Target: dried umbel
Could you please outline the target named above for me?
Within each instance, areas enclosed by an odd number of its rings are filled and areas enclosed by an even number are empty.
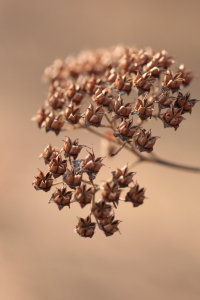
[[[152,135],[150,126],[152,119],[159,125],[177,130],[185,117],[189,117],[195,105],[199,100],[194,99],[190,92],[183,93],[184,86],[189,86],[195,76],[193,72],[189,70],[183,64],[174,69],[174,56],[168,54],[166,50],[156,51],[150,48],[143,48],[139,50],[134,47],[117,46],[107,49],[100,49],[82,52],[76,57],[69,56],[63,60],[59,58],[50,66],[45,69],[44,77],[49,83],[48,93],[44,107],[40,108],[33,119],[37,122],[39,128],[44,128],[47,133],[53,132],[57,135],[65,131],[63,143],[61,149],[48,144],[40,156],[48,167],[46,175],[40,169],[33,183],[35,189],[47,192],[61,183],[61,188],[56,188],[50,198],[50,202],[54,202],[61,211],[64,206],[72,207],[78,204],[82,209],[89,208],[90,214],[85,218],[79,217],[75,230],[82,237],[93,237],[96,228],[102,231],[106,236],[110,236],[119,231],[120,221],[115,219],[115,213],[119,211],[122,203],[131,202],[135,208],[144,203],[145,198],[145,188],[141,188],[138,183],[133,180],[135,164],[145,161],[169,166],[191,171],[200,172],[200,168],[190,167],[167,161],[154,154],[158,137],[155,126]],[[89,145],[86,146],[79,142],[78,137],[84,138],[79,131],[86,131],[99,137],[103,150],[111,157],[119,156],[114,169],[104,181],[98,182],[98,174],[102,170],[104,157],[93,152],[97,147],[91,139]],[[132,154],[131,162],[120,168],[120,152]],[[73,131],[78,134],[71,138],[65,133]],[[88,151],[85,147],[93,150]]]

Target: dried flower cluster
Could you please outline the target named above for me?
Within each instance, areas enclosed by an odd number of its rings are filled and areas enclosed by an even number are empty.
[[[182,64],[173,72],[171,68],[175,61],[165,50],[157,52],[149,48],[138,49],[131,47],[118,46],[108,49],[82,52],[76,57],[69,56],[64,60],[58,59],[50,66],[45,69],[44,76],[49,83],[49,91],[44,107],[40,108],[34,118],[37,122],[39,128],[44,128],[46,132],[53,131],[57,135],[63,131],[70,131],[76,129],[84,129],[109,141],[108,152],[110,156],[115,156],[123,149],[130,151],[138,158],[138,162],[145,161],[168,164],[151,156],[158,137],[152,133],[150,127],[147,131],[142,125],[151,119],[160,120],[165,128],[169,127],[178,129],[188,111],[191,115],[192,109],[199,100],[192,99],[189,92],[183,94],[182,89],[190,84],[195,75]],[[61,149],[48,145],[40,156],[49,167],[48,174],[39,171],[33,183],[36,190],[48,191],[56,184],[55,180],[61,176],[62,188],[57,188],[49,202],[55,202],[61,210],[65,205],[70,207],[71,203],[78,202],[83,209],[87,204],[91,204],[91,214],[86,218],[78,218],[78,224],[75,231],[82,237],[93,237],[96,224],[108,236],[119,230],[118,226],[121,221],[115,220],[114,210],[119,204],[121,194],[124,189],[128,189],[124,201],[132,203],[135,208],[144,202],[145,194],[145,189],[133,182],[134,172],[128,171],[128,165],[112,173],[112,179],[107,181],[103,186],[93,183],[103,164],[103,157],[96,158],[93,151],[88,151],[88,155],[83,159],[77,159],[82,149],[87,146],[78,144],[78,138],[73,141],[67,136]],[[101,197],[97,203],[96,197],[101,191]],[[97,129],[102,128],[108,130],[103,133]],[[93,216],[97,222],[91,221]],[[143,152],[149,154],[144,156]]]
[[[49,143],[40,156],[40,157],[44,159],[44,163],[48,165],[48,171],[46,176],[40,169],[33,183],[35,189],[47,192],[55,185],[62,184],[62,188],[56,188],[49,201],[50,203],[53,202],[58,206],[59,210],[63,209],[66,206],[70,207],[71,203],[78,202],[83,209],[86,205],[91,205],[91,213],[86,219],[78,218],[78,224],[76,227],[76,231],[80,236],[87,237],[93,237],[96,225],[108,236],[112,235],[119,230],[118,226],[120,221],[115,219],[114,209],[118,206],[120,200],[123,201],[131,202],[134,207],[141,205],[144,200],[145,188],[140,189],[138,184],[133,182],[133,177],[136,173],[128,171],[128,165],[126,165],[122,168],[112,172],[112,178],[101,185],[95,184],[94,181],[98,173],[104,164],[102,163],[103,157],[96,158],[93,151],[87,151],[88,153],[84,159],[77,158],[84,146],[78,144],[78,140],[73,141],[68,137],[67,137],[62,148],[61,149],[53,148]],[[126,188],[130,189],[127,192],[125,199],[120,198],[122,190]],[[59,183],[55,180],[59,177],[63,179]],[[95,218],[96,222],[91,222],[91,215]],[[97,194],[101,194],[99,201],[96,200]],[[63,160],[62,155],[67,159]],[[83,178],[85,174],[87,178]]]

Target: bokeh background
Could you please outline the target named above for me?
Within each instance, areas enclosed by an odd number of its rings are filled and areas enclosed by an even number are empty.
[[[175,55],[178,65],[183,63],[200,78],[199,1],[172,0],[164,1],[154,0],[94,1],[88,0],[76,1],[60,0],[54,1],[0,0],[1,44],[0,48],[1,70],[1,86],[0,90],[1,112],[0,122],[1,138],[0,183],[1,187],[0,234],[0,280],[1,284],[0,295],[1,300],[42,300],[67,299],[74,300],[97,299],[176,300],[200,300],[200,175],[149,164],[142,164],[135,167],[137,182],[147,188],[147,198],[143,206],[133,210],[131,203],[121,204],[117,212],[117,218],[124,221],[120,224],[121,234],[116,234],[108,239],[99,230],[92,239],[84,239],[75,234],[73,229],[77,221],[76,216],[86,216],[88,212],[86,207],[82,212],[78,204],[60,212],[54,204],[47,205],[50,193],[36,192],[31,184],[37,172],[37,167],[46,170],[38,156],[49,142],[60,147],[64,136],[56,136],[51,132],[47,134],[38,130],[35,123],[31,122],[31,118],[46,98],[47,86],[41,82],[44,68],[56,58],[64,58],[69,54],[77,54],[80,50],[111,46],[117,44],[149,46],[156,50],[166,49],[171,55]],[[187,114],[186,119],[176,132],[172,129],[163,129],[160,123],[150,122],[154,134],[163,137],[157,141],[155,151],[162,157],[187,164],[200,166],[200,134],[200,105],[197,104],[191,115]],[[110,168],[105,168],[99,180],[110,177],[110,171],[134,159],[126,154],[105,162]],[[74,138],[81,135],[80,143],[93,142],[95,150],[98,156],[101,141],[89,136],[84,132],[71,132],[69,137]],[[193,98],[200,99],[199,78],[195,78],[189,89]]]

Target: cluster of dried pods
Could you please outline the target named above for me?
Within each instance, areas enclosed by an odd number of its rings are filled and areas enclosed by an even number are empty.
[[[46,174],[39,170],[38,174],[33,182],[34,188],[37,190],[41,190],[48,192],[52,186],[62,183],[62,188],[56,188],[56,191],[53,193],[49,202],[55,202],[60,210],[66,206],[70,207],[71,203],[78,202],[82,208],[91,203],[91,213],[86,219],[78,218],[78,224],[76,227],[76,232],[83,237],[91,237],[93,236],[96,225],[108,236],[112,235],[117,231],[119,231],[118,225],[121,221],[115,220],[114,209],[118,207],[119,201],[131,202],[135,208],[143,203],[145,196],[145,188],[140,188],[137,183],[134,184],[133,180],[134,172],[129,172],[127,164],[122,168],[112,172],[112,178],[104,183],[102,186],[94,183],[95,178],[103,165],[102,161],[103,157],[95,158],[94,152],[87,150],[88,154],[84,159],[77,159],[78,156],[82,148],[87,146],[78,144],[78,139],[72,142],[70,138],[67,137],[62,148],[60,150],[54,146],[54,148],[49,144],[44,150],[40,156],[49,167],[49,172]],[[125,199],[120,199],[121,191],[128,187],[129,189],[126,195]],[[97,202],[95,201],[96,193],[101,191],[101,200]],[[91,214],[95,217],[97,223],[91,222]],[[62,177],[62,181],[58,182],[54,181],[59,177]],[[88,180],[84,179],[84,174],[87,174]],[[65,159],[61,158],[63,153]],[[67,187],[72,190],[67,191]],[[132,183],[132,187],[128,186]],[[88,189],[87,185],[91,185]]]
[[[158,137],[151,134],[151,128],[147,131],[142,127],[143,123],[153,118],[161,120],[165,128],[170,126],[176,130],[184,119],[183,115],[187,112],[191,113],[193,107],[198,100],[191,99],[189,91],[184,94],[179,90],[189,85],[194,77],[193,72],[186,69],[183,64],[178,67],[177,72],[173,72],[170,68],[174,63],[174,58],[164,50],[156,52],[149,48],[138,50],[133,47],[118,46],[108,49],[99,49],[95,51],[88,51],[80,53],[77,57],[68,57],[64,60],[59,59],[46,69],[44,75],[50,85],[47,99],[44,106],[39,110],[34,118],[40,128],[45,128],[46,132],[53,131],[57,135],[63,130],[83,129],[119,144],[120,148],[115,152],[111,149],[109,155],[114,156],[125,147],[142,159],[141,152],[151,153]],[[63,187],[55,191],[50,201],[56,203],[60,209],[76,200],[83,208],[87,203],[92,203],[91,213],[95,216],[98,227],[104,231],[106,235],[111,235],[118,230],[119,221],[114,220],[114,216],[111,212],[112,208],[109,202],[116,208],[120,199],[121,189],[126,187],[132,182],[133,172],[128,172],[127,166],[114,172],[113,178],[102,187],[93,182],[102,165],[102,157],[95,159],[94,152],[88,152],[87,158],[77,160],[77,156],[84,146],[78,144],[78,140],[72,141],[67,138],[61,151],[49,145],[44,151],[42,156],[49,165],[49,171],[45,176],[40,170],[33,184],[35,188],[47,191],[54,185],[53,180],[60,176],[63,176]],[[95,225],[91,220],[91,214],[85,219],[80,218],[76,230],[81,236],[93,237]],[[126,195],[125,201],[130,201],[136,206],[144,202],[144,189],[140,189],[138,184],[135,184]],[[95,193],[102,190],[102,200],[95,202]],[[97,127],[109,129],[109,133],[102,134]],[[83,173],[87,173],[89,180],[83,180]],[[131,98],[132,92],[136,91],[135,98]],[[93,186],[87,189],[85,182]],[[66,185],[75,191],[67,191]],[[62,159],[61,152],[63,152],[66,160]],[[124,100],[128,94],[130,101]],[[137,121],[134,125],[133,118]],[[108,136],[112,132],[112,137]]]

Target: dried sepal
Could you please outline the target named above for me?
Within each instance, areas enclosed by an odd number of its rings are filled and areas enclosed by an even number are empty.
[[[115,137],[119,137],[122,141],[126,141],[131,139],[137,133],[139,128],[138,126],[132,126],[133,120],[128,120],[124,119],[117,128],[117,131],[113,133]]]
[[[171,105],[171,106],[166,112],[163,116],[163,118],[164,128],[171,127],[173,127],[176,131],[178,128],[180,123],[185,119],[182,115],[182,108],[175,108],[174,105]]]
[[[49,203],[54,202],[56,204],[57,204],[59,210],[61,210],[66,206],[68,206],[70,209],[70,203],[72,196],[73,192],[71,191],[67,191],[66,187],[63,186],[62,188],[56,188],[56,190],[52,195],[51,200],[50,198]]]
[[[115,216],[114,214],[112,215],[107,218],[101,220],[99,224],[100,224],[100,227],[104,232],[106,236],[112,236],[116,231],[120,232],[118,226],[121,221],[117,220],[114,220]]]
[[[114,113],[113,117],[118,118],[128,118],[131,113],[131,112],[133,108],[132,109],[132,105],[133,104],[129,103],[124,104],[124,102],[122,98],[121,99],[121,95],[119,95],[118,99],[117,99],[112,102],[111,109],[112,109]]]
[[[156,79],[152,76],[151,72],[142,73],[141,71],[138,71],[136,76],[134,80],[135,85],[138,90],[138,95],[141,95],[147,92],[149,92]]]
[[[159,108],[162,109],[169,108],[172,103],[175,102],[176,98],[177,97],[170,96],[170,89],[167,87],[162,87],[157,93],[155,97],[156,101],[159,105]]]
[[[179,92],[175,102],[174,106],[178,108],[182,108],[182,114],[187,112],[191,113],[192,111],[192,109],[196,103],[200,101],[200,100],[192,99],[190,99],[190,93],[188,92],[184,95],[180,92]]]
[[[64,174],[63,175],[63,180],[70,188],[75,189],[76,189],[76,187],[81,185],[82,179],[82,174],[77,174],[74,169],[70,170],[71,169],[66,168],[66,170]]]
[[[182,73],[181,72],[177,73],[174,76],[174,74],[171,70],[167,70],[166,74],[165,72],[164,81],[164,86],[165,86],[171,89],[173,93],[179,90],[182,83],[185,81],[184,78],[181,77]]]
[[[51,144],[48,144],[46,148],[44,150],[40,155],[39,158],[43,158],[45,163],[45,164],[49,164],[51,160],[52,159],[56,157],[60,154],[60,150],[56,147],[54,147],[52,148]]]
[[[136,183],[134,187],[131,187],[125,198],[125,202],[130,202],[132,203],[134,207],[138,207],[139,205],[143,204],[144,199],[146,198],[144,194],[145,194],[145,188],[140,188],[140,186]]]
[[[94,203],[94,205],[92,207],[92,212],[95,217],[99,220],[101,220],[107,218],[109,216],[112,209],[112,206],[111,205],[106,203],[106,201],[102,200],[101,201]]]
[[[156,141],[159,137],[152,137],[151,135],[151,131],[150,129],[147,133],[145,129],[140,128],[140,129],[139,133],[135,142],[136,146],[138,147],[140,152],[147,152],[149,153],[153,151],[153,147]]]
[[[137,173],[133,172],[128,172],[128,164],[126,164],[123,168],[119,169],[118,167],[117,170],[118,171],[114,171],[112,172],[113,176],[113,181],[117,183],[119,186],[123,188],[128,186],[132,181],[133,183],[133,176]]]
[[[114,204],[115,208],[117,207],[122,190],[120,190],[118,184],[116,183],[112,183],[106,182],[103,187],[102,194],[103,200],[107,202],[112,202]]]
[[[88,204],[90,204],[94,196],[95,190],[94,192],[94,188],[88,188],[88,190],[86,184],[81,184],[80,186],[76,187],[76,189],[74,193],[74,199],[80,204],[81,208],[85,207]]]
[[[85,218],[86,219],[80,218],[78,216],[78,223],[75,229],[76,232],[82,237],[88,237],[93,238],[91,237],[95,234],[94,233],[96,225],[96,223],[91,221],[91,215],[89,215],[89,216]]]
[[[149,102],[147,96],[145,96],[143,100],[139,99],[138,98],[135,106],[135,109],[138,113],[139,117],[143,120],[146,120],[147,118],[151,118],[154,108],[154,104],[153,102]]]
[[[65,123],[65,120],[64,120],[62,115],[55,116],[54,112],[50,112],[48,116],[47,116],[45,120],[42,124],[42,127],[45,127],[46,132],[53,131],[54,131],[57,136],[60,132]]]
[[[44,173],[42,171],[38,170],[39,171],[38,174],[35,178],[35,179],[32,184],[33,184],[35,189],[38,190],[42,190],[46,192],[48,192],[50,189],[53,183],[53,181],[52,174],[49,172],[45,174],[47,175],[44,175]]]
[[[94,106],[91,104],[90,104],[86,111],[85,116],[85,122],[86,126],[93,125],[91,126],[99,127],[101,124],[102,119],[104,115],[105,114],[103,109],[101,105],[98,105],[95,109]]]
[[[65,173],[67,165],[67,161],[66,160],[62,160],[62,158],[60,154],[59,154],[54,158],[52,158],[49,164],[49,170],[52,174],[54,178],[57,178]]]
[[[188,86],[190,83],[194,78],[195,77],[193,71],[189,70],[187,70],[185,66],[182,64],[181,64],[178,69],[178,73],[179,72],[181,73],[181,77],[184,79],[183,84],[183,86]]]
[[[86,147],[83,145],[79,145],[78,143],[78,139],[75,139],[72,143],[72,140],[68,137],[67,136],[65,142],[64,140],[64,145],[62,149],[60,150],[64,152],[64,154],[65,158],[72,157],[75,159],[79,156],[78,155],[83,147]]]
[[[93,180],[95,179],[97,174],[101,168],[105,164],[102,164],[102,159],[103,161],[104,157],[101,157],[95,158],[94,152],[89,152],[87,149],[88,154],[85,158],[82,163],[82,168],[80,172],[83,173],[87,173],[90,179]]]
[[[69,123],[76,124],[78,123],[81,117],[80,106],[76,106],[72,101],[65,110],[64,113],[64,115],[66,119]]]

